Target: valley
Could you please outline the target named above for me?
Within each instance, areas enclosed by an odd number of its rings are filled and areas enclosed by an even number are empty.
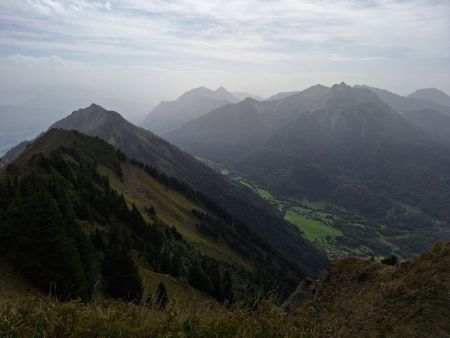
[[[353,212],[337,205],[332,204],[326,200],[315,200],[307,199],[297,200],[293,198],[283,197],[263,188],[248,178],[244,178],[236,172],[222,164],[199,158],[203,162],[224,175],[250,189],[276,207],[283,215],[285,219],[298,227],[303,233],[306,239],[325,252],[330,260],[337,260],[349,256],[355,256],[364,258],[383,257],[394,254],[402,258],[414,257],[416,248],[403,245],[408,241],[420,240],[420,236],[425,236],[421,245],[425,248],[428,242],[439,240],[440,236],[447,237],[448,233],[445,227],[439,228],[440,221],[435,220],[436,232],[432,238],[426,238],[429,232],[425,234],[419,229],[411,228],[407,230],[400,231],[393,229],[394,225],[390,224],[383,218],[367,217],[360,213]],[[417,208],[399,203],[400,207],[413,217],[420,217],[421,213]]]

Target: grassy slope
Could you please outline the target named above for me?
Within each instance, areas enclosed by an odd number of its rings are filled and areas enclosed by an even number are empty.
[[[316,290],[318,297],[305,303],[295,311],[286,312],[268,302],[261,302],[257,311],[237,307],[228,310],[207,301],[197,303],[172,301],[166,311],[159,311],[157,307],[146,304],[127,304],[119,302],[99,301],[84,305],[74,302],[62,304],[48,299],[27,301],[7,307],[0,307],[0,337],[27,337],[40,336],[63,337],[210,337],[447,337],[450,330],[450,242],[436,244],[434,249],[412,260],[395,267],[354,258],[347,258],[333,265],[328,275]],[[172,286],[166,276],[151,274],[150,289],[154,289],[159,277],[168,285],[170,298]]]
[[[164,222],[170,226],[174,226],[183,237],[185,239],[204,254],[223,261],[227,261],[237,263],[250,268],[250,263],[245,261],[240,257],[231,251],[226,244],[217,242],[212,239],[202,235],[195,229],[195,224],[199,223],[191,213],[191,209],[195,209],[204,211],[201,207],[193,203],[181,194],[166,187],[155,180],[143,170],[127,162],[122,164],[123,179],[121,182],[113,171],[103,166],[99,166],[98,171],[103,175],[108,177],[111,185],[115,190],[124,195],[125,199],[130,203],[134,203],[142,213],[144,217],[148,217],[146,211],[150,206],[154,207],[159,218]]]
[[[114,171],[103,165],[98,170],[103,174],[108,176],[112,187],[124,194],[129,204],[134,203],[141,209],[143,217],[149,219],[145,211],[150,205],[154,206],[160,218],[169,225],[174,225],[186,240],[190,242],[204,253],[218,259],[232,261],[249,267],[249,263],[232,253],[228,255],[228,249],[225,244],[215,242],[198,234],[195,230],[194,225],[196,221],[191,214],[191,209],[195,208],[201,210],[202,208],[194,204],[179,193],[167,188],[156,181],[141,169],[134,166],[128,162],[124,162],[122,166],[124,177],[124,182],[120,181]],[[215,300],[193,288],[183,279],[175,279],[167,275],[155,273],[144,263],[137,259],[144,285],[144,291],[145,295],[154,294],[159,283],[163,282],[167,287],[169,298],[176,299],[182,304],[202,303],[217,304]],[[32,154],[49,151],[55,148],[55,143],[71,147],[74,142],[80,142],[81,147],[91,150],[92,154],[105,154],[103,141],[99,141],[69,132],[53,129],[51,137],[38,139],[32,148],[15,160],[15,170],[21,171],[27,166]],[[0,304],[23,300],[34,296],[43,297],[41,293],[24,281],[22,277],[6,262],[0,260]],[[102,225],[94,224],[94,226],[81,220],[80,224],[85,231],[89,232],[96,228],[103,229]],[[6,168],[1,168],[1,178],[6,179],[10,176]],[[64,154],[65,160],[78,164],[71,156]],[[95,298],[104,296],[97,293]],[[54,138],[58,139],[58,143],[53,142]]]
[[[402,337],[446,337],[450,332],[450,242],[440,242],[430,251],[425,253],[411,261],[405,262],[396,267],[354,258],[346,258],[333,265],[318,294],[319,301],[313,301],[303,306],[302,311],[323,308],[320,317],[323,326],[335,328],[336,336],[383,337],[387,336]]]
[[[41,298],[46,296],[35,289],[20,276],[18,274],[9,264],[2,259],[0,259],[0,306],[11,303],[17,302],[24,299],[33,297],[37,297]]]

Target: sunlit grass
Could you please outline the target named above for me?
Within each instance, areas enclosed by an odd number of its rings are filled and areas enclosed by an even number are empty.
[[[295,208],[292,208],[287,211],[285,215],[285,219],[299,227],[299,229],[303,231],[305,235],[305,238],[311,241],[315,241],[317,239],[322,239],[328,236],[333,237],[338,237],[344,234],[339,230],[326,224],[321,221],[308,218],[301,214],[297,212]]]

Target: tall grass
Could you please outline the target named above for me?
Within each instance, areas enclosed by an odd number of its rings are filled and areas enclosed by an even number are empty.
[[[109,302],[83,304],[79,302],[60,303],[49,300],[36,299],[25,301],[19,305],[7,306],[1,309],[0,318],[0,337],[143,337],[306,337],[317,336],[317,326],[309,320],[289,314],[269,302],[263,302],[254,309],[250,310],[242,307],[222,308],[194,305],[183,307],[173,303],[164,311],[160,311],[156,305]]]

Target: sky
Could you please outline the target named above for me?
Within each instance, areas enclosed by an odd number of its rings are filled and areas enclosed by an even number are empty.
[[[230,90],[247,91],[264,97],[282,91],[300,90],[318,83],[329,85],[343,81],[349,84],[366,84],[383,88],[405,95],[419,88],[436,87],[450,93],[450,0],[121,0],[0,0],[0,104],[53,106],[70,111],[93,102],[118,110],[127,117],[138,121],[160,101],[174,99],[188,89],[200,86],[215,88],[223,86]]]

